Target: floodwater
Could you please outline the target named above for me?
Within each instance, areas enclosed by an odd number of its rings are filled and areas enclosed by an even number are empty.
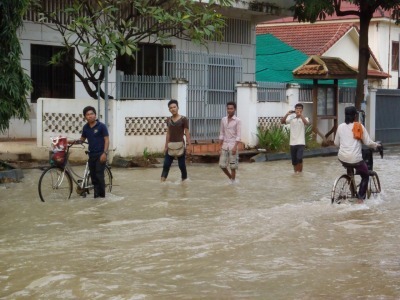
[[[400,147],[387,149],[383,160],[375,154],[374,166],[380,177],[383,191],[379,197],[360,205],[330,205],[330,193],[334,179],[344,171],[334,156],[305,159],[303,175],[294,175],[289,161],[278,161],[263,163],[241,163],[236,184],[231,185],[216,164],[193,164],[188,166],[189,180],[183,183],[179,181],[179,169],[174,166],[166,183],[159,183],[161,169],[113,169],[115,189],[103,200],[79,198],[75,193],[69,201],[41,203],[36,189],[41,170],[24,170],[24,183],[0,185],[0,299],[400,299],[400,236],[399,165]]]

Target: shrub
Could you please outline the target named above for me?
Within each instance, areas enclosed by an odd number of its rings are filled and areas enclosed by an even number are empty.
[[[275,124],[265,129],[258,127],[257,132],[257,137],[259,141],[259,147],[275,152],[287,151],[289,146],[288,145],[289,138],[288,131],[285,127],[279,124]]]
[[[258,127],[257,129],[258,147],[264,149],[268,150],[272,152],[289,152],[290,147],[289,143],[290,139],[290,128],[279,124],[275,124],[266,129]],[[314,140],[315,134],[312,130],[312,125],[307,125],[305,128],[305,134],[306,148],[312,149],[319,148],[320,144]]]
[[[268,130],[260,127],[258,125],[257,129],[257,133],[256,135],[258,139],[258,148],[267,149],[268,145]]]

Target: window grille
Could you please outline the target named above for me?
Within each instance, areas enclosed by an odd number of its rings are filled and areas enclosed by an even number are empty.
[[[251,22],[246,20],[234,19],[226,19],[226,27],[222,29],[222,33],[223,39],[215,38],[210,40],[230,43],[244,44],[248,44],[247,45],[251,44]]]
[[[286,101],[286,83],[264,82],[257,82],[258,86],[257,88],[258,100],[260,102],[282,102]]]

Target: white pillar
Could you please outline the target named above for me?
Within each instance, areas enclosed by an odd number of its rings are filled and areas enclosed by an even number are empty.
[[[376,103],[376,95],[377,89],[371,89],[370,88],[369,93],[367,100],[366,111],[366,128],[372,140],[375,140],[376,132]]]
[[[243,82],[236,85],[237,91],[237,115],[241,121],[241,140],[244,145],[248,147],[255,147],[257,143],[257,127],[258,123],[257,104],[257,82]]]
[[[178,101],[179,105],[179,113],[182,115],[187,116],[187,101],[188,81],[185,79],[173,79],[172,81],[171,94],[171,99],[174,99]]]
[[[37,124],[36,128],[37,132],[36,134],[37,140],[37,147],[41,147],[44,146],[43,143],[43,108],[44,104],[43,102],[43,98],[39,98],[37,101],[36,120]]]

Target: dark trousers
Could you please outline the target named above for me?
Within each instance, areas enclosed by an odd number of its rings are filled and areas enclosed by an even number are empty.
[[[365,199],[369,181],[369,172],[368,167],[365,161],[361,161],[361,162],[354,164],[350,164],[342,162],[343,166],[347,167],[347,174],[351,176],[352,175],[354,174],[354,169],[356,170],[356,174],[361,176],[361,181],[359,186],[358,197],[360,199]]]
[[[294,166],[303,162],[303,156],[305,145],[292,145],[291,144],[290,149],[292,164]]]
[[[174,157],[169,155],[167,152],[164,158],[163,170],[161,176],[161,177],[166,178],[168,177],[168,174],[172,163],[174,159]],[[185,154],[181,156],[177,158],[178,160],[178,165],[181,172],[181,176],[182,180],[183,180],[187,179],[187,175],[186,164],[185,159],[186,161],[185,155],[187,153],[183,153]]]
[[[104,173],[106,164],[100,162],[100,155],[96,156],[93,156],[89,158],[89,166],[90,174],[93,186],[94,186],[94,197],[96,198],[100,197],[104,198],[105,196],[105,182]]]

